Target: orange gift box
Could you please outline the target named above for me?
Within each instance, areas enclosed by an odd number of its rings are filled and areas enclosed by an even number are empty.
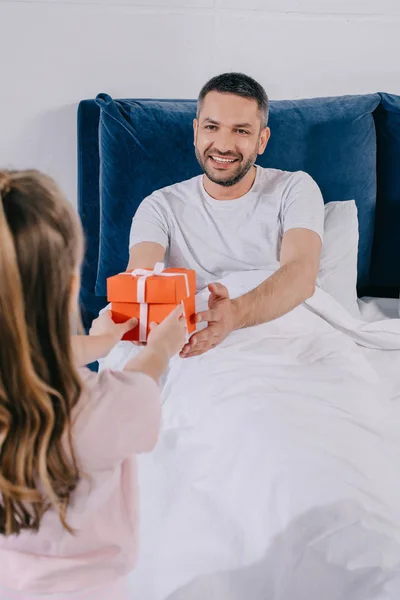
[[[107,279],[107,297],[111,305],[112,319],[117,323],[124,322],[130,318],[135,317],[139,319],[139,325],[124,335],[123,340],[138,341],[146,341],[149,331],[150,323],[154,322],[159,324],[169,315],[178,304],[183,303],[189,333],[194,332],[196,327],[195,320],[195,308],[196,278],[195,271],[183,269],[164,269],[162,262],[157,264],[153,270],[137,269],[131,272],[120,273]]]

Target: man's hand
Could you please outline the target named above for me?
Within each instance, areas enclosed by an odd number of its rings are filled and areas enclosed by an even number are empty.
[[[187,358],[200,355],[222,342],[235,328],[235,305],[229,297],[229,293],[226,287],[218,283],[214,283],[207,286],[210,292],[210,296],[208,302],[209,310],[196,314],[196,322],[202,322],[207,321],[208,325],[205,329],[193,335],[180,354],[181,358]]]

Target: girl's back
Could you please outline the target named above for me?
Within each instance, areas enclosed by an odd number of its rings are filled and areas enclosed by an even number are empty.
[[[18,536],[0,537],[0,580],[11,599],[10,589],[38,594],[74,592],[93,588],[93,598],[98,598],[107,591],[106,599],[117,598],[109,593],[123,588],[125,575],[131,571],[137,556],[137,520],[138,497],[135,453],[151,450],[155,443],[159,427],[160,407],[158,386],[149,376],[139,373],[118,373],[105,371],[98,375],[82,368],[81,373],[84,384],[84,391],[72,414],[73,425],[72,430],[76,458],[84,474],[71,496],[67,517],[69,526],[77,532],[73,536],[64,528],[56,511],[50,510],[44,514],[38,531],[25,530]]]

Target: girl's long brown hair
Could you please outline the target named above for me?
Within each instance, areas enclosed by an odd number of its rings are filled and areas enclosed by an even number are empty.
[[[80,379],[72,358],[71,337],[72,281],[80,262],[82,250],[82,235],[77,215],[51,179],[35,171],[0,171],[0,534],[7,535],[18,534],[24,529],[38,530],[43,513],[51,507],[58,512],[63,526],[71,532],[66,520],[66,511],[71,493],[77,486],[79,474],[71,440],[71,411],[77,402],[81,392]]]

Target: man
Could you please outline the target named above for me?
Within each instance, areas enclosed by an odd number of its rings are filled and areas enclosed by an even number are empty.
[[[128,268],[153,268],[156,262],[167,262],[168,266],[188,268],[196,271],[199,289],[208,285],[210,291],[209,310],[197,315],[197,321],[208,321],[208,326],[191,337],[181,354],[184,358],[199,355],[223,341],[233,330],[263,323],[284,315],[313,295],[319,266],[324,220],[323,199],[315,182],[304,172],[288,172],[254,166],[257,156],[263,153],[270,137],[268,124],[269,100],[262,86],[248,76],[238,73],[226,73],[215,77],[203,86],[198,99],[197,116],[194,120],[194,142],[196,157],[205,174],[159,190],[142,202],[133,219],[130,238],[130,257]],[[226,286],[211,282],[233,271],[269,269],[275,273],[253,290],[235,299],[230,299]]]

